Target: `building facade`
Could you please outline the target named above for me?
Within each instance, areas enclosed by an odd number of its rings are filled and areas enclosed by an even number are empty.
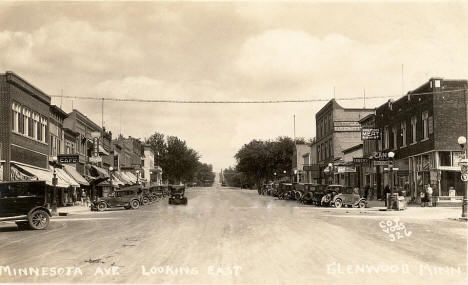
[[[366,109],[344,108],[337,103],[333,98],[316,114],[316,138],[317,160],[317,164],[319,168],[320,177],[318,180],[322,183],[328,184],[333,183],[334,173],[325,174],[324,170],[328,167],[329,164],[341,159],[344,150],[362,143],[361,138],[361,130],[359,121],[366,116],[373,113],[374,109]]]
[[[292,166],[293,182],[304,182],[306,178],[303,169],[306,162],[308,163],[308,157],[310,154],[310,150],[311,152],[310,146],[307,144],[295,144],[295,146],[293,150],[292,161]],[[307,161],[303,160],[305,155],[307,157]]]
[[[430,184],[434,190],[434,195],[440,200],[453,200],[458,196],[463,196],[464,183],[460,180],[460,168],[457,164],[462,155],[461,149],[457,142],[459,136],[466,136],[467,125],[466,102],[466,96],[467,80],[452,80],[440,78],[432,78],[418,88],[407,93],[407,95],[394,102],[390,101],[376,109],[376,126],[382,131],[382,137],[378,145],[380,151],[387,153],[391,151],[395,153],[394,165],[398,170],[390,173],[380,167],[383,174],[382,185],[387,185],[392,178],[396,188],[406,190],[408,195],[416,201],[421,191]]]
[[[16,167],[22,165],[41,170],[48,171],[49,139],[49,130],[48,125],[49,119],[51,98],[47,95],[11,71],[4,74],[0,74],[0,98],[1,102],[0,123],[0,165],[1,181],[21,180],[21,171]]]

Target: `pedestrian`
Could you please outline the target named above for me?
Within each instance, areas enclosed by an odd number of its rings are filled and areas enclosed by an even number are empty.
[[[84,206],[86,201],[86,195],[87,197],[86,192],[83,188],[81,195],[81,205]]]
[[[391,193],[390,186],[387,184],[384,189],[384,195],[385,203],[385,207],[387,207],[388,199],[388,195],[386,195]]]
[[[425,205],[426,200],[425,196],[425,192],[424,189],[421,189],[420,195],[421,203],[421,207],[424,207]]]
[[[73,199],[72,197],[73,206],[75,206],[77,201],[77,191],[75,187],[73,190]]]
[[[367,185],[365,186],[364,195],[364,199],[365,199],[367,200],[369,195],[370,187],[371,186]]]
[[[426,190],[427,200],[428,206],[431,207],[432,207],[432,198],[433,190],[430,184],[428,184],[428,186]]]
[[[89,207],[90,202],[90,198],[87,194],[86,196],[86,207]]]

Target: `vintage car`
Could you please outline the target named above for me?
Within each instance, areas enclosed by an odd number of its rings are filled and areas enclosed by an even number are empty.
[[[91,204],[91,210],[103,211],[107,208],[116,207],[122,207],[122,206],[126,209],[138,209],[141,204],[142,198],[142,190],[140,185],[134,185],[119,189],[112,192],[106,197],[99,198]]]
[[[294,190],[293,185],[292,183],[280,183],[278,190],[278,198],[281,199],[286,199],[284,200],[290,199],[292,198],[294,194]]]
[[[306,190],[306,185],[303,183],[295,183],[294,186],[294,191],[293,189],[294,196],[293,198],[298,201],[301,201],[301,199],[303,196]]]
[[[366,206],[366,201],[365,199],[360,197],[358,189],[356,190],[351,187],[345,187],[339,190],[342,190],[336,194],[333,198],[330,204],[337,208],[340,208],[344,206],[354,207],[365,208]]]
[[[304,192],[300,200],[299,200],[301,203],[308,204],[320,205],[321,200],[324,194],[325,185],[324,187],[324,185],[308,183],[304,183]]]
[[[162,186],[151,186],[149,189],[150,194],[153,200],[153,201],[157,201],[161,199],[162,199],[163,195],[163,190]]]
[[[183,185],[169,185],[170,193],[170,195],[168,203],[171,204],[179,205],[180,204],[186,205],[187,203],[187,199],[188,198],[184,197],[185,191],[185,186]]]
[[[142,205],[147,205],[154,200],[148,188],[142,188],[142,192],[141,199],[140,201]]]
[[[46,229],[49,224],[51,213],[47,206],[47,189],[44,181],[17,181],[13,182],[0,182],[0,221],[15,221],[17,225],[20,229],[24,229],[29,228],[37,230],[41,230]]]
[[[335,184],[331,184],[333,185],[327,185],[324,191],[324,194],[321,199],[320,205],[323,206],[332,206],[332,203],[333,199],[337,194],[342,192],[345,187],[341,185]]]

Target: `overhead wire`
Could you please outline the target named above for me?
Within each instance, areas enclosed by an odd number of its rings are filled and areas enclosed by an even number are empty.
[[[79,96],[61,95],[48,95],[51,97],[59,97],[67,99],[88,100],[100,100],[104,101],[125,102],[152,103],[163,103],[186,104],[268,104],[291,103],[301,103],[324,102],[330,101],[332,99],[343,101],[365,99],[399,98],[405,96],[400,95],[386,96],[368,96],[332,98],[323,98],[301,99],[267,100],[194,100],[162,99],[150,99],[128,98],[106,97]],[[434,91],[430,92],[414,93],[408,92],[410,96],[427,95],[437,93],[447,93],[465,91],[468,89],[464,88],[465,89],[448,90]]]

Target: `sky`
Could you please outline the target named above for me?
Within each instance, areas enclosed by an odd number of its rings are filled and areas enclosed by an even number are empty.
[[[343,107],[374,108],[423,84],[433,77],[468,80],[468,1],[439,2],[331,2],[108,2],[0,2],[0,72],[13,71],[47,94],[81,97],[186,100],[251,100],[330,99],[334,96]],[[245,144],[254,139],[274,139],[279,136],[294,136],[293,116],[296,116],[296,136],[308,139],[315,136],[315,115],[327,102],[271,104],[205,104],[137,103],[104,101],[104,111],[102,115],[100,101],[52,98],[52,103],[69,112],[78,109],[100,125],[104,116],[104,126],[116,136],[120,134],[145,139],[155,132],[178,136],[201,154],[201,161],[212,164],[215,170],[235,165],[234,154]],[[363,96],[365,91],[368,100],[345,100]]]

